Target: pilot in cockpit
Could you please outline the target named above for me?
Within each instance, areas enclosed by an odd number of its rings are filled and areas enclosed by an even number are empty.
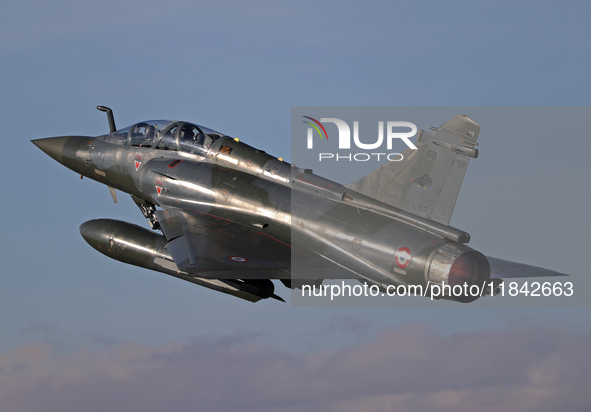
[[[141,147],[150,147],[153,143],[156,133],[156,128],[152,125],[143,122],[136,125],[133,129],[131,134],[131,138],[132,146]]]
[[[190,124],[186,124],[180,129],[179,139],[181,150],[191,153],[196,154],[202,154],[204,144],[205,136],[197,126]],[[207,146],[206,150],[209,148]]]
[[[181,141],[186,145],[194,145],[198,143],[199,131],[195,126],[189,125],[185,125],[181,128],[180,137]]]
[[[145,131],[145,138],[153,138],[155,134],[155,127],[152,125],[147,125]]]

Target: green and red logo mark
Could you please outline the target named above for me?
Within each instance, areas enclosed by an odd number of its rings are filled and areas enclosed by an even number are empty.
[[[315,123],[311,123],[307,121],[302,121],[305,123],[311,126],[317,131],[321,138],[325,137],[327,141],[328,140],[328,136],[326,131],[323,125],[317,120],[308,116],[303,116],[303,117],[313,121]],[[307,141],[307,146],[310,150],[313,146],[313,130],[310,128],[308,128]],[[319,126],[322,130],[324,132],[324,137],[320,130],[317,126]]]

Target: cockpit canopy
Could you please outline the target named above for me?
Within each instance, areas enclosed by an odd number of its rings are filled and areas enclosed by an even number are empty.
[[[105,136],[104,140],[117,145],[147,148],[153,148],[159,150],[182,151],[188,153],[202,155],[206,155],[212,143],[225,135],[205,127],[190,123],[181,121],[152,120],[138,123]]]

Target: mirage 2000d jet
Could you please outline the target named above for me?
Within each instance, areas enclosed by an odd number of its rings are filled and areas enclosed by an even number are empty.
[[[39,139],[31,141],[55,160],[79,174],[107,185],[116,203],[116,190],[128,193],[149,222],[151,229],[112,219],[91,220],[79,226],[82,236],[96,250],[116,260],[167,274],[254,302],[270,297],[281,300],[275,293],[273,280],[279,280],[288,288],[319,287],[324,279],[355,279],[384,291],[390,286],[457,287],[464,293],[444,293],[441,298],[470,303],[483,295],[498,293],[503,278],[564,275],[553,271],[488,257],[466,245],[471,238],[467,232],[448,226],[469,160],[477,157],[476,141],[481,127],[465,115],[458,115],[430,133],[420,132],[415,150],[408,149],[402,153],[404,161],[389,162],[357,181],[345,186],[283,161],[227,135],[190,122],[156,120],[144,121],[117,131],[110,108],[99,106],[108,116],[110,133],[99,137],[65,136]],[[467,293],[474,286],[480,293]]]

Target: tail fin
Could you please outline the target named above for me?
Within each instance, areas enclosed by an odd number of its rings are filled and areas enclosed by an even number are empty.
[[[403,153],[404,159],[399,162],[390,161],[362,178],[346,186],[351,189],[421,217],[448,225],[456,202],[469,160],[478,156],[478,152],[475,148],[480,126],[466,115],[458,115],[438,128],[432,128],[434,132],[428,133],[421,130],[418,137],[417,150],[406,149]]]

